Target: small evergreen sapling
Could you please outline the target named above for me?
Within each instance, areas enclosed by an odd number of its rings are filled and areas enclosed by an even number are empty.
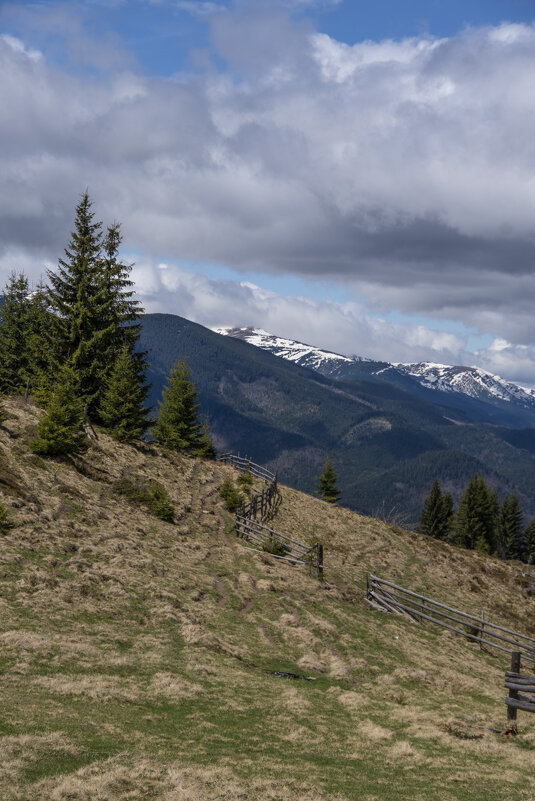
[[[31,450],[35,453],[52,456],[80,452],[86,448],[86,439],[82,429],[83,411],[83,402],[79,396],[79,384],[74,370],[68,366],[64,366],[60,372],[57,383],[52,394],[45,413],[38,426],[38,439],[30,443]]]
[[[100,417],[112,437],[121,442],[127,442],[141,438],[148,426],[147,413],[144,404],[146,393],[145,388],[140,384],[136,366],[127,348],[125,346],[119,353],[113,369],[107,381],[105,393],[100,408]]]
[[[230,478],[226,478],[219,491],[219,494],[225,502],[225,508],[229,511],[233,513],[237,511],[241,507],[244,502],[243,496],[235,486]]]
[[[217,452],[212,440],[208,421],[206,418],[202,425],[199,437],[196,451],[196,455],[206,459],[215,460],[217,457]]]
[[[151,433],[157,442],[174,450],[192,453],[197,453],[200,442],[200,426],[198,418],[199,406],[197,393],[185,362],[177,361],[172,369],[167,385],[163,390],[162,400],[159,404],[158,418],[151,429]]]
[[[323,473],[319,476],[316,487],[316,493],[319,497],[328,502],[333,504],[337,503],[341,493],[337,486],[338,477],[334,469],[334,464],[332,460],[328,458]]]

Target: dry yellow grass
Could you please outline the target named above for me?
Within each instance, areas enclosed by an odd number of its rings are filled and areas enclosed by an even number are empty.
[[[4,700],[0,716],[0,799],[8,801],[205,801],[296,801],[391,801],[532,800],[535,796],[535,780],[531,778],[535,739],[535,721],[521,713],[520,737],[513,743],[490,731],[505,723],[503,679],[507,658],[481,651],[461,638],[372,610],[364,601],[365,572],[372,568],[400,583],[528,633],[535,631],[529,580],[521,575],[522,567],[446,546],[284,488],[274,527],[304,541],[324,541],[327,580],[319,582],[304,570],[247,550],[232,534],[232,517],[225,511],[217,490],[233,468],[164,452],[153,445],[121,446],[102,434],[85,455],[74,460],[44,460],[30,454],[28,447],[39,413],[32,405],[9,401],[10,418],[0,430],[0,496],[18,524],[0,538],[0,673]],[[113,482],[126,475],[158,480],[165,486],[177,510],[175,524],[162,521],[113,493]],[[297,672],[316,678],[313,682],[279,679],[269,671]]]

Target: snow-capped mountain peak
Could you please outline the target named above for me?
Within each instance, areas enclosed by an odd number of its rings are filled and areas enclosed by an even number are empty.
[[[458,392],[476,398],[488,400],[489,396],[497,400],[509,403],[514,401],[519,402],[527,407],[532,407],[535,402],[535,390],[525,388],[485,371],[480,368],[471,366],[453,366],[428,362],[410,364],[396,363],[393,366],[400,371],[417,379],[422,386],[444,392]]]
[[[215,328],[216,333],[240,339],[265,350],[267,350],[275,355],[303,366],[318,370],[327,364],[331,365],[345,363],[349,364],[357,360],[290,339],[273,335],[261,329],[249,327],[242,328]]]

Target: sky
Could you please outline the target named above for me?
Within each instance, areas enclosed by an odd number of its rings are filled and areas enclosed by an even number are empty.
[[[179,314],[207,326],[252,326],[346,354],[392,361],[473,364],[530,387],[535,382],[535,0],[206,0],[0,1],[0,281],[3,285],[12,271],[24,271],[33,282],[53,269],[67,244],[80,195],[88,189],[97,219],[122,223],[124,258],[135,263],[132,274],[145,310]]]

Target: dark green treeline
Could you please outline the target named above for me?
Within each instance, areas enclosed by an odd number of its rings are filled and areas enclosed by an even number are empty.
[[[488,487],[482,476],[473,475],[465,489],[455,512],[451,494],[442,492],[438,480],[435,479],[421,512],[418,529],[420,533],[457,545],[497,556],[502,559],[517,559],[531,564],[535,562],[535,518],[525,527],[521,505],[516,492],[505,496],[500,503],[496,489]]]

